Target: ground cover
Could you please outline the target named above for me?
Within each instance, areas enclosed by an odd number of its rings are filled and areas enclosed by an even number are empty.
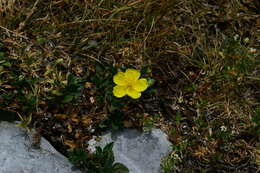
[[[86,0],[44,0],[8,1],[0,0],[0,110],[18,114],[23,120],[22,126],[34,127],[65,155],[75,148],[87,148],[86,141],[110,128],[136,128],[142,130],[148,130],[153,127],[160,128],[166,132],[173,145],[173,151],[162,163],[162,171],[167,172],[244,172],[256,172],[260,164],[259,124],[260,118],[259,95],[260,81],[259,74],[260,23],[260,3],[255,0],[250,1],[242,0],[221,1],[201,0],[102,0],[98,1]],[[128,68],[140,70],[142,78],[147,78],[149,86],[137,100],[129,97],[118,98],[113,95],[113,77],[119,71],[125,72]]]

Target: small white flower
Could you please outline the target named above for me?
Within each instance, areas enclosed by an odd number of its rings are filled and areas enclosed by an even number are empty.
[[[88,150],[92,153],[94,153],[96,151],[95,146],[96,148],[97,141],[95,139],[95,135],[92,139],[87,142],[88,146]]]
[[[220,128],[220,129],[222,132],[226,132],[227,128],[226,126],[222,125]]]
[[[209,135],[210,136],[212,136],[212,128],[210,128],[208,129]]]
[[[254,48],[250,48],[249,51],[251,53],[255,53],[256,51],[256,49]]]
[[[249,42],[249,38],[247,36],[244,40],[245,43],[248,43]]]
[[[233,38],[235,39],[233,40],[238,40],[239,36],[237,33]]]

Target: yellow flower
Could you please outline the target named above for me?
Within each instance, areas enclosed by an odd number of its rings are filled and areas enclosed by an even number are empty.
[[[116,85],[113,89],[113,93],[116,97],[120,98],[126,95],[130,96],[131,98],[136,99],[140,97],[141,96],[141,92],[145,91],[147,89],[148,85],[147,79],[143,78],[139,79],[140,75],[140,72],[134,69],[128,69],[124,72],[118,72],[113,78],[113,80]]]

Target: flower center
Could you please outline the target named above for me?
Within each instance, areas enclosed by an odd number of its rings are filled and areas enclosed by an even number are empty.
[[[133,84],[129,82],[126,87],[127,90],[133,90]]]

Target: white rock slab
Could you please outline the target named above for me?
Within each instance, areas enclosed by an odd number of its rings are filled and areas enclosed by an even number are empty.
[[[90,146],[89,145],[89,149],[93,152],[95,150],[95,146],[99,146],[103,147],[110,142],[114,142],[113,150],[115,157],[115,161],[122,163],[127,166],[131,173],[160,173],[161,158],[167,155],[171,150],[171,143],[167,140],[167,136],[162,131],[158,129],[154,129],[151,131],[142,133],[136,130],[130,129],[126,129],[122,131],[109,132],[101,137],[101,141],[97,142],[94,139],[88,142]]]
[[[18,127],[11,123],[5,122],[0,122],[0,173],[81,173],[77,170],[71,170],[72,166],[67,159],[53,148],[50,143],[43,138],[41,140],[40,149],[34,149],[31,147],[32,141],[32,134],[27,134],[25,129]]]

